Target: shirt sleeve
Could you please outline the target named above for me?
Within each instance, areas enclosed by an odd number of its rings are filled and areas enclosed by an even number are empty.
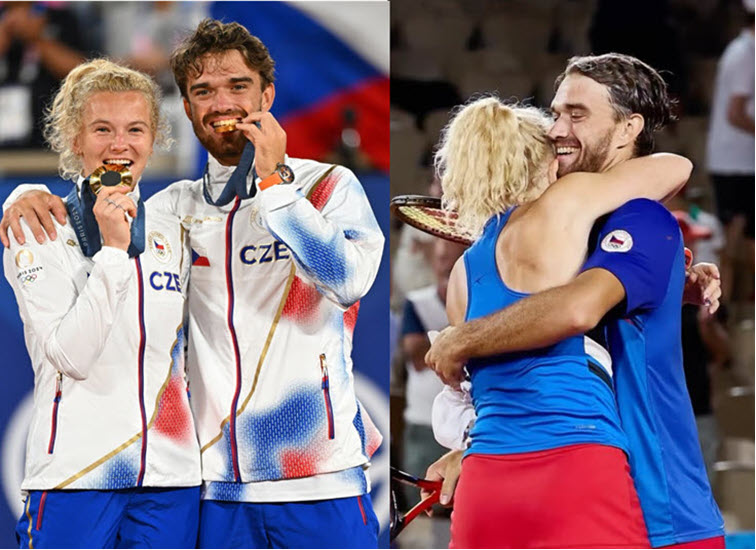
[[[752,47],[750,52],[745,47],[737,51],[738,55],[734,61],[731,69],[728,74],[730,78],[730,88],[732,95],[753,97],[754,91],[754,59]]]
[[[657,202],[640,199],[628,202],[609,216],[600,231],[596,248],[583,266],[582,271],[597,268],[602,268],[612,273],[623,285],[626,295],[623,314],[658,307],[664,299],[667,291],[674,259],[678,250],[683,245],[679,227],[673,216]]]
[[[321,211],[292,185],[278,185],[260,192],[261,202],[260,213],[263,223],[270,232],[291,250],[295,263],[327,298],[345,309],[352,305],[368,292],[377,274],[383,250],[384,239],[361,184],[351,171],[343,167],[336,167],[321,185],[333,185],[333,189]]]
[[[111,332],[115,318],[126,297],[129,283],[134,274],[126,251],[104,246],[94,257],[94,266],[83,288],[79,293],[63,247],[68,246],[62,239],[41,244],[30,238],[23,247],[11,239],[11,247],[4,252],[4,273],[14,292],[26,333],[31,335],[46,359],[59,371],[72,378],[80,380],[87,378],[102,350]],[[28,227],[22,220],[25,235],[31,234]],[[34,361],[35,350],[29,349]]]

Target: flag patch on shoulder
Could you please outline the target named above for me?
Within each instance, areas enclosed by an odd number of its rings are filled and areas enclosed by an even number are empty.
[[[615,230],[605,236],[601,243],[601,247],[604,251],[611,252],[627,252],[632,248],[633,244],[632,236],[627,232],[623,230]]]

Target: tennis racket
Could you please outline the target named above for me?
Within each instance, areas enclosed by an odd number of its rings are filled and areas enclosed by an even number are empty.
[[[423,512],[431,508],[431,506],[439,501],[442,481],[432,481],[416,477],[395,468],[391,466],[391,495],[390,536],[391,540],[395,539],[410,522]],[[408,511],[403,514],[398,510],[396,492],[399,487],[399,483],[432,492],[429,496],[423,499]]]
[[[474,239],[472,235],[457,226],[457,213],[442,209],[441,198],[418,195],[401,195],[393,198],[390,203],[390,209],[393,215],[402,221],[422,231],[447,240],[467,245],[471,245]]]

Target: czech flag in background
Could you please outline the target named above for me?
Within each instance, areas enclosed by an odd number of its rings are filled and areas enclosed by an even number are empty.
[[[387,173],[389,169],[389,7],[388,2],[301,2],[294,4],[279,2],[216,2],[210,5],[210,16],[225,22],[238,22],[263,41],[275,61],[276,94],[272,112],[287,132],[287,152],[290,156],[320,160],[339,147],[343,127],[350,125],[360,134],[360,150],[366,154],[372,165]]]

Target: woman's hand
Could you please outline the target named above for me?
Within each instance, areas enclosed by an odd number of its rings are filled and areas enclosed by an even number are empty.
[[[103,245],[112,247],[127,251],[131,240],[129,219],[127,215],[132,218],[136,217],[137,210],[133,200],[124,194],[125,189],[103,187],[98,194],[93,210],[103,239]]]
[[[719,300],[721,296],[721,284],[720,275],[717,265],[710,263],[698,263],[686,270],[686,278],[682,302],[705,307],[709,315],[713,315],[719,307]]]

